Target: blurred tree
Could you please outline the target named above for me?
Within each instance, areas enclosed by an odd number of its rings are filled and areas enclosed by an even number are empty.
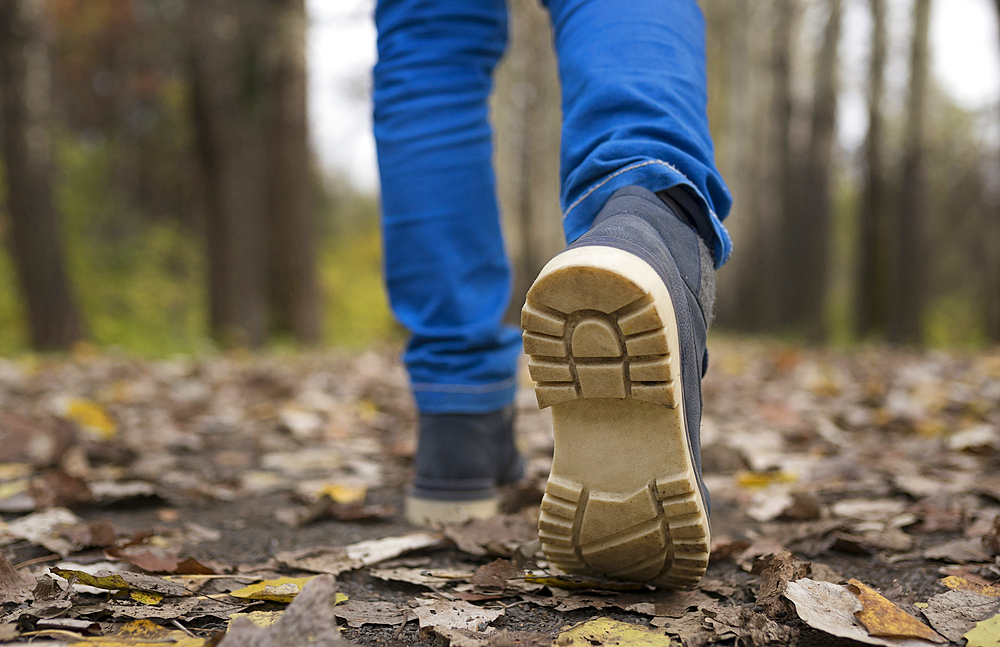
[[[887,279],[888,264],[887,251],[890,247],[885,198],[886,186],[884,175],[884,127],[883,104],[887,50],[886,0],[868,0],[872,19],[871,48],[868,71],[868,128],[864,143],[864,182],[858,208],[859,232],[857,275],[855,290],[855,331],[858,337],[884,333],[888,294]]]
[[[66,273],[59,218],[53,205],[51,174],[51,65],[45,31],[46,26],[45,3],[41,0],[3,0],[0,5],[0,139],[2,143],[7,185],[7,209],[11,224],[8,244],[17,268],[24,300],[26,304],[32,345],[38,349],[64,349],[84,337],[84,328]]]
[[[793,122],[795,115],[795,96],[793,90],[793,59],[795,55],[795,38],[800,20],[800,8],[798,0],[775,0],[774,8],[775,16],[772,69],[773,79],[773,111],[770,118],[774,120],[774,137],[775,174],[773,180],[777,201],[770,230],[765,229],[757,252],[763,255],[758,300],[761,309],[759,319],[764,328],[774,331],[789,323],[787,286],[799,269],[789,262],[797,256],[794,246],[793,221],[799,217],[796,211],[797,185],[800,179],[800,162],[793,138]]]
[[[985,249],[992,250],[989,266],[985,283],[984,314],[988,339],[1000,345],[1000,295],[1000,249],[1000,223],[995,216],[986,220],[987,234],[982,240],[986,242]],[[994,214],[1000,212],[1000,192],[994,199]],[[998,27],[1000,29],[1000,0],[996,0]]]
[[[931,0],[913,0],[913,25],[910,49],[910,76],[906,108],[906,117],[901,178],[896,206],[893,237],[896,247],[891,263],[887,335],[890,342],[913,344],[921,342],[926,288],[926,256],[925,229],[927,217],[926,164],[924,152],[927,135],[925,131],[929,81],[928,42]]]
[[[822,42],[816,58],[810,136],[800,179],[792,177],[793,185],[789,188],[792,204],[783,228],[784,242],[783,259],[786,264],[783,312],[785,325],[806,335],[811,341],[819,341],[825,336],[824,315],[831,233],[832,189],[832,172],[838,97],[838,55],[842,18],[842,0],[826,0],[827,15]]]
[[[495,164],[499,199],[514,269],[514,280],[508,318],[518,323],[525,294],[545,263],[564,246],[559,199],[560,91],[549,17],[537,0],[508,0],[509,22],[509,40],[506,53],[495,75],[495,86],[491,101],[492,122],[495,128]]]
[[[291,335],[301,342],[317,343],[320,335],[320,315],[319,292],[316,271],[316,239],[317,227],[314,210],[306,95],[306,17],[305,0],[269,0],[273,15],[269,46],[269,113],[267,118],[265,166],[267,186],[268,280],[272,331]]]
[[[269,332],[291,333],[300,341],[314,343],[319,338],[319,312],[315,246],[316,226],[313,210],[306,107],[305,10],[304,0],[209,0],[188,4],[192,60],[191,71],[198,156],[205,171],[204,189],[207,200],[206,228],[210,279],[210,322],[213,336],[225,345],[261,345]]]
[[[210,326],[213,337],[225,346],[241,345],[260,346],[266,339],[266,246],[262,186],[264,162],[263,120],[266,98],[262,55],[264,39],[262,0],[201,0],[187,4],[191,55],[191,77],[197,152],[203,169],[206,204],[206,237],[209,266],[209,298]]]

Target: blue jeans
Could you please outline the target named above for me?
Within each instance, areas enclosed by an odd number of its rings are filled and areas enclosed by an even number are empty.
[[[425,413],[480,413],[498,410],[512,401],[516,387],[516,368],[521,349],[519,330],[501,324],[510,297],[511,273],[503,243],[496,196],[487,105],[492,73],[506,45],[506,9],[504,0],[379,0],[375,15],[378,32],[378,61],[374,70],[374,126],[380,168],[386,280],[392,309],[412,336],[404,356],[418,408]],[[613,191],[636,184],[655,192],[683,186],[703,209],[701,230],[718,266],[727,260],[732,244],[722,223],[732,200],[714,164],[706,111],[705,25],[695,0],[546,0],[553,24],[562,90],[561,198],[565,236],[570,243],[584,233]]]

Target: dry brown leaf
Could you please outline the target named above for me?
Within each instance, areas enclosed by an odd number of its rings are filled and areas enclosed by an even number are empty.
[[[524,515],[502,515],[489,519],[476,519],[459,526],[452,526],[445,529],[445,536],[454,543],[463,552],[477,556],[485,556],[490,555],[508,558],[512,556],[513,552],[519,545],[537,539],[537,530],[534,522]]]
[[[941,583],[951,589],[962,591],[970,591],[990,597],[1000,598],[1000,585],[995,585],[981,584],[959,576],[951,575],[942,579]]]
[[[471,584],[485,588],[502,589],[506,587],[508,581],[521,570],[512,562],[504,559],[498,559],[490,563],[482,566],[476,570],[469,580]]]
[[[856,579],[850,579],[848,583],[854,593],[858,595],[863,608],[855,613],[857,620],[863,624],[872,636],[918,638],[934,642],[947,642],[947,640],[927,626],[869,587]]]
[[[401,609],[396,603],[381,601],[367,601],[350,600],[335,607],[334,612],[337,617],[346,621],[348,626],[357,628],[366,625],[385,625],[398,626],[404,621],[409,613],[407,609]]]
[[[937,632],[952,642],[960,642],[963,635],[975,627],[976,623],[989,618],[1000,612],[1000,599],[986,596],[969,591],[952,590],[929,598],[926,608],[922,609],[922,613]]]
[[[505,608],[493,609],[484,608],[459,600],[454,601],[438,600],[418,600],[419,606],[413,609],[421,628],[439,625],[447,627],[474,630],[482,630],[492,622],[504,614]]]
[[[17,571],[5,555],[0,552],[0,604],[5,604],[10,602],[21,603],[32,598],[32,591],[35,586],[35,579]]]
[[[785,591],[789,582],[806,577],[809,573],[809,564],[796,559],[789,551],[782,551],[776,554],[764,556],[754,563],[751,572],[760,576],[760,585],[757,596],[757,603],[770,618],[783,618],[791,614],[791,606],[784,596]]]

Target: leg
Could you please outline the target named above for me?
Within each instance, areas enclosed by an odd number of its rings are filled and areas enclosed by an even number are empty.
[[[705,111],[704,26],[695,0],[616,2],[612,0],[550,0],[563,89],[562,195],[569,248],[547,264],[530,290],[522,313],[525,347],[539,405],[552,410],[555,439],[554,457],[539,520],[541,544],[550,561],[565,570],[681,588],[697,582],[707,567],[710,542],[708,494],[701,479],[699,433],[701,414],[700,380],[707,365],[705,342],[714,288],[714,267],[725,260],[731,244],[716,212],[725,215],[731,201],[715,167]]]
[[[382,220],[389,296],[395,315],[413,334],[404,357],[420,416],[414,483],[407,501],[407,518],[422,526],[495,514],[499,505],[495,485],[519,478],[522,467],[513,442],[513,402],[521,344],[518,331],[501,323],[510,295],[510,271],[503,244],[492,169],[491,133],[487,120],[487,99],[491,86],[491,74],[504,49],[506,38],[506,8],[503,0],[380,0],[376,12],[379,58],[374,73],[374,118],[382,187]]]
[[[572,242],[588,230],[597,214],[616,190],[634,184],[658,193],[672,188],[671,195],[683,203],[694,200],[696,227],[712,252],[717,268],[728,258],[732,243],[720,220],[728,214],[732,199],[714,163],[713,144],[708,130],[704,20],[695,0],[615,2],[611,0],[545,0],[552,15],[563,95],[562,201],[567,239]]]
[[[487,99],[491,86],[491,72],[505,49],[506,19],[504,0],[380,0],[376,11],[379,59],[374,71],[374,120],[381,178],[386,277],[391,304],[398,319],[413,334],[404,357],[421,413],[483,413],[497,411],[512,402],[520,344],[516,330],[500,325],[510,295],[510,272],[502,241],[492,168],[491,134],[487,119]]]

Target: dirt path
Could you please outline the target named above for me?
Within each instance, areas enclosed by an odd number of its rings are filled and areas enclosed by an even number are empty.
[[[7,523],[0,535],[4,555],[33,581],[56,581],[58,591],[20,595],[0,578],[0,640],[48,639],[70,645],[72,632],[110,634],[149,609],[77,589],[65,593],[48,568],[109,568],[158,574],[189,587],[183,597],[166,597],[154,622],[178,633],[180,627],[203,639],[226,629],[231,611],[282,611],[286,604],[228,596],[253,581],[334,571],[347,601],[334,608],[345,639],[364,645],[465,645],[550,644],[566,627],[601,617],[637,625],[685,644],[854,644],[809,614],[808,586],[832,586],[861,611],[849,634],[877,645],[880,628],[862,620],[877,599],[847,581],[856,580],[953,641],[1000,610],[985,606],[961,625],[950,589],[970,588],[962,604],[1000,599],[1000,541],[994,522],[1000,510],[1000,356],[920,355],[869,349],[848,355],[717,339],[705,385],[704,465],[713,500],[713,560],[703,583],[695,592],[611,591],[605,583],[553,580],[530,541],[552,448],[547,417],[534,406],[528,384],[520,395],[519,443],[529,459],[529,480],[507,494],[510,515],[498,526],[453,528],[431,545],[368,564],[324,560],[325,568],[292,553],[411,535],[399,514],[414,447],[414,416],[394,350],[355,355],[236,356],[154,363],[102,356],[55,360],[0,361],[0,508]],[[458,608],[437,627],[428,614],[438,603]],[[193,557],[207,575],[181,580],[186,557]],[[617,639],[602,627],[587,644],[610,644]],[[91,626],[45,630],[56,620],[74,620]],[[77,516],[47,527],[53,509]],[[473,631],[453,633],[466,620]],[[183,602],[195,594],[205,603]]]

